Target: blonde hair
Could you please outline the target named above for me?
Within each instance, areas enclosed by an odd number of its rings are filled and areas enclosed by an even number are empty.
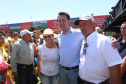
[[[103,34],[103,30],[99,27],[95,27],[95,31],[96,29],[98,33]]]

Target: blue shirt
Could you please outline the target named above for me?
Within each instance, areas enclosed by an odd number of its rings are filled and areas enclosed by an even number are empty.
[[[40,41],[40,45],[44,44],[43,43],[43,40],[45,39],[41,38]]]
[[[80,31],[81,30],[77,30],[70,28],[68,32],[65,34],[62,33],[64,32],[61,32],[58,39],[59,39],[59,48],[60,60],[59,64],[66,67],[74,67],[78,65],[79,65],[80,52],[81,44],[82,41],[84,37]]]

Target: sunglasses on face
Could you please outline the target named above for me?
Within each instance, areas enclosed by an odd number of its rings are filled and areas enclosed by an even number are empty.
[[[19,34],[16,34],[12,36],[17,36]]]
[[[47,37],[50,38],[51,38],[51,35],[48,35],[48,36],[44,36],[45,40]]]
[[[86,53],[86,49],[88,46],[87,42],[86,44],[85,42],[83,49],[83,55],[87,54]]]

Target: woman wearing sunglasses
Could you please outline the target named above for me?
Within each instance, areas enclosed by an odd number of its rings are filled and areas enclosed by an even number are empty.
[[[54,35],[52,30],[50,29],[45,29],[43,35],[43,36],[45,43],[39,46],[38,47],[38,58],[37,56],[38,62],[37,64],[38,68],[38,74],[41,80],[42,84],[60,84],[59,75],[59,58],[58,49],[56,43],[54,43]]]

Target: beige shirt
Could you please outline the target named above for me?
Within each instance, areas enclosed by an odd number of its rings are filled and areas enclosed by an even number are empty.
[[[17,64],[16,66],[17,63],[22,64],[28,65],[33,64],[34,60],[34,49],[32,44],[30,43],[27,44],[22,38],[20,41],[14,43],[13,48],[12,46],[11,60],[10,58],[12,72],[16,72],[17,70]]]

